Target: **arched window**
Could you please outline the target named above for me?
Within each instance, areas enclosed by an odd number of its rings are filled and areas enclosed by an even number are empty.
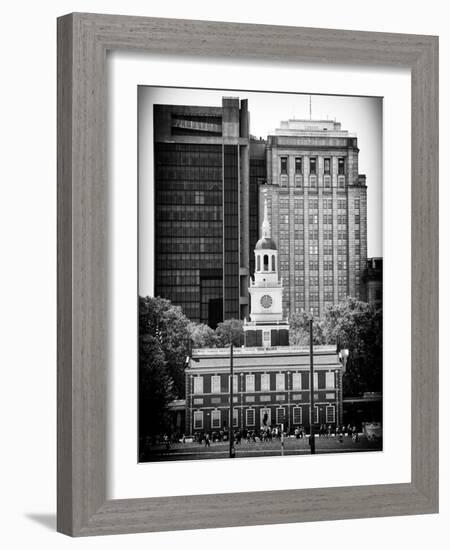
[[[263,258],[263,261],[264,271],[268,271],[269,269],[269,258],[267,254],[265,254]]]
[[[272,257],[272,271],[276,272],[274,271],[276,271],[275,260],[275,254],[273,254]]]
[[[260,255],[257,255],[257,271],[261,271],[261,266],[260,259],[261,261]]]

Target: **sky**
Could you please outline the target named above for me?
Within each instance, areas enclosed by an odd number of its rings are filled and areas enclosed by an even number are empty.
[[[140,196],[142,196],[142,186],[153,184],[153,104],[167,104],[221,106],[222,96],[233,96],[248,100],[248,106],[250,114],[250,133],[256,137],[265,138],[280,126],[280,122],[294,118],[301,119],[310,119],[310,101],[311,103],[311,119],[334,120],[341,123],[341,128],[355,134],[358,139],[359,155],[359,173],[367,176],[367,211],[368,257],[383,256],[382,241],[382,98],[378,97],[309,95],[305,86],[305,93],[252,92],[239,90],[213,90],[182,88],[166,88],[146,86],[139,86],[139,143],[140,159],[145,151],[145,162],[140,161],[139,166]],[[147,214],[140,203],[140,230],[151,227],[149,220],[153,213]],[[140,242],[141,254],[143,249]]]

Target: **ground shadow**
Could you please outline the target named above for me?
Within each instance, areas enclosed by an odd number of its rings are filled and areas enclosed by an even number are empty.
[[[53,531],[56,531],[56,514],[44,514],[34,513],[25,514],[27,518]]]

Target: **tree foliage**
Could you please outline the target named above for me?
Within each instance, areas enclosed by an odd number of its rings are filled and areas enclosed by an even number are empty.
[[[323,326],[325,342],[330,343],[336,343],[340,349],[347,348],[350,352],[344,377],[344,394],[360,394],[366,391],[382,391],[382,309],[378,310],[368,303],[359,301],[350,297],[346,301],[330,307],[326,310]]]
[[[244,340],[243,321],[236,319],[228,319],[218,324],[216,329],[217,343],[218,347],[225,347],[230,345],[232,341],[234,346],[238,347],[242,345]]]
[[[289,320],[290,330],[289,338],[291,345],[300,345],[309,346],[310,340],[309,316],[304,312],[292,314]],[[324,332],[324,323],[318,320],[314,320],[313,325],[313,345],[321,345],[326,343],[326,338]]]
[[[193,348],[217,347],[218,343],[218,338],[216,332],[212,328],[205,324],[201,323],[197,323],[191,322],[188,327],[189,333]]]
[[[357,395],[367,391],[382,391],[382,310],[375,309],[372,305],[349,297],[347,300],[327,308],[323,319],[314,319],[313,326],[313,345],[320,345],[325,344],[336,345],[340,349],[347,348],[350,352],[343,381],[344,385],[344,395]],[[293,315],[290,319],[290,345],[298,345],[309,346],[310,336],[308,314],[301,312]]]
[[[152,437],[170,430],[170,421],[168,405],[174,396],[173,381],[169,373],[159,339],[155,336],[147,333],[140,335],[139,344],[139,431],[141,437]]]
[[[158,339],[167,367],[167,371],[173,382],[174,392],[175,397],[183,398],[185,393],[185,387],[184,372],[186,357],[189,352],[189,342],[190,336],[189,327],[190,321],[183,313],[179,306],[175,306],[168,300],[157,297],[155,298],[145,297],[147,298],[140,298],[139,319],[139,331],[140,339],[149,334]]]

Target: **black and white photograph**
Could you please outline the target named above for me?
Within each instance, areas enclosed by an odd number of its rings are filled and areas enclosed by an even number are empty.
[[[138,86],[139,170],[139,427],[138,462],[260,457],[331,453],[374,452],[383,450],[383,295],[382,98],[290,93]]]

